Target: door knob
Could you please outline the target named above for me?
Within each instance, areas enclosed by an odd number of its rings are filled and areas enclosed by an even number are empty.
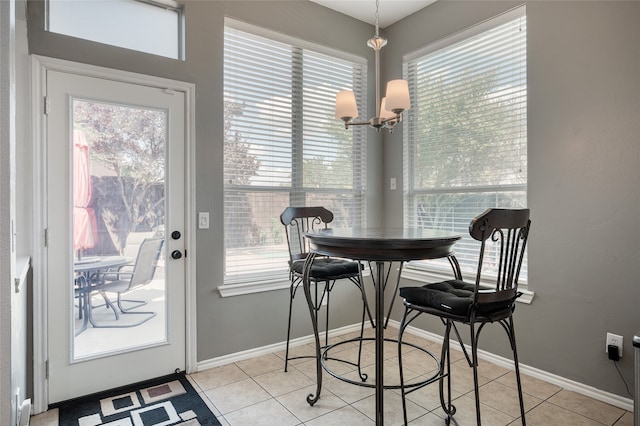
[[[180,250],[175,250],[171,253],[171,257],[174,259],[180,259],[182,256],[182,254]]]
[[[171,233],[171,237],[173,240],[177,240],[180,239],[181,235],[182,234],[178,231],[174,231]]]

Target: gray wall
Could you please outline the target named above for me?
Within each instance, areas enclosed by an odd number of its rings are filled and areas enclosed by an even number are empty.
[[[533,2],[527,3],[529,104],[529,201],[533,223],[529,255],[529,286],[536,294],[533,304],[517,306],[517,333],[522,363],[626,397],[623,385],[604,353],[605,332],[610,331],[625,336],[625,352],[620,364],[627,381],[632,381],[631,338],[640,327],[640,289],[636,283],[640,270],[636,217],[640,216],[639,166],[640,58],[640,2]],[[179,62],[42,32],[43,6],[38,2],[29,3],[29,46],[32,53],[196,83],[196,184],[197,210],[212,212],[212,230],[197,233],[198,360],[204,360],[285,340],[286,290],[221,299],[215,289],[222,281],[222,43],[223,19],[225,15],[367,57],[372,62],[373,56],[365,41],[372,36],[372,27],[305,1],[255,2],[187,1],[187,60]],[[382,54],[384,80],[401,75],[401,55],[509,9],[518,3],[473,1],[440,1],[385,30],[389,43]],[[402,131],[382,140],[375,132],[369,132],[369,224],[401,225],[402,191],[388,191],[388,177],[396,177],[402,189]],[[507,356],[506,345],[499,329],[483,332],[482,348]],[[357,315],[346,313],[335,317],[335,327],[357,322]],[[422,325],[430,331],[440,331],[436,322],[423,320]],[[352,292],[341,301],[346,306],[358,302]],[[300,324],[294,331],[297,336],[308,334],[308,328]],[[369,94],[373,94],[373,73],[370,65]],[[307,317],[301,311],[297,320],[307,323]]]
[[[624,355],[619,364],[630,387],[633,382],[633,353],[631,339],[640,329],[640,256],[638,219],[640,215],[640,47],[640,2],[557,2],[534,1],[526,3],[528,36],[528,205],[531,209],[532,227],[529,248],[529,284],[536,297],[531,305],[519,304],[516,309],[516,327],[521,363],[628,398],[624,385],[604,351],[606,331],[624,335]],[[387,78],[399,73],[402,55],[518,5],[507,2],[483,2],[439,1],[391,27],[384,33],[390,40],[385,62]],[[384,140],[385,177],[397,176],[400,189],[402,178],[402,141],[400,133]],[[402,192],[385,190],[385,224],[398,225],[402,220]],[[505,356],[509,353],[502,330],[484,330],[480,344],[482,348]],[[421,324],[429,331],[442,330],[437,322],[423,320]]]

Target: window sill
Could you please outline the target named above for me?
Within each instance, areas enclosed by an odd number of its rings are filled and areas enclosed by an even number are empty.
[[[228,297],[244,295],[263,292],[285,289],[290,287],[291,283],[287,278],[271,278],[270,279],[254,280],[233,284],[227,284],[217,287],[221,297]]]
[[[452,273],[449,271],[429,269],[431,270],[413,267],[407,265],[403,270],[401,276],[404,279],[426,283],[437,282],[447,280],[452,278]],[[535,293],[527,289],[520,283],[517,290],[523,294],[515,301],[526,304],[531,304],[533,300]]]

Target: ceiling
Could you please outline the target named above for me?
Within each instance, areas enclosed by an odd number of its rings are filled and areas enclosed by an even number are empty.
[[[386,27],[419,10],[436,1],[437,0],[379,0],[379,24],[380,28]],[[311,1],[373,25],[375,25],[375,18],[376,0],[311,0]]]

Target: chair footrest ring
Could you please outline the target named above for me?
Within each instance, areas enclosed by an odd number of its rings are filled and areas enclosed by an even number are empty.
[[[340,375],[332,371],[324,360],[330,360],[334,358],[328,357],[328,352],[333,349],[342,345],[352,343],[358,343],[361,341],[370,341],[375,342],[375,338],[361,338],[357,337],[355,338],[343,341],[327,346],[321,353],[321,365],[326,372],[337,379],[358,386],[371,388],[375,388],[375,383],[370,383],[355,381]],[[423,380],[416,382],[408,383],[404,385],[404,389],[414,390],[432,383],[440,379],[442,373],[439,359],[434,354],[427,350],[414,344],[407,342],[402,342],[402,345],[410,346],[424,353],[429,359],[435,363],[436,369],[435,373]],[[401,389],[400,384],[392,384],[388,385],[384,384],[384,389]],[[397,339],[385,338],[385,342],[391,342],[397,345]],[[358,366],[357,364],[347,361],[336,359],[339,361]]]

